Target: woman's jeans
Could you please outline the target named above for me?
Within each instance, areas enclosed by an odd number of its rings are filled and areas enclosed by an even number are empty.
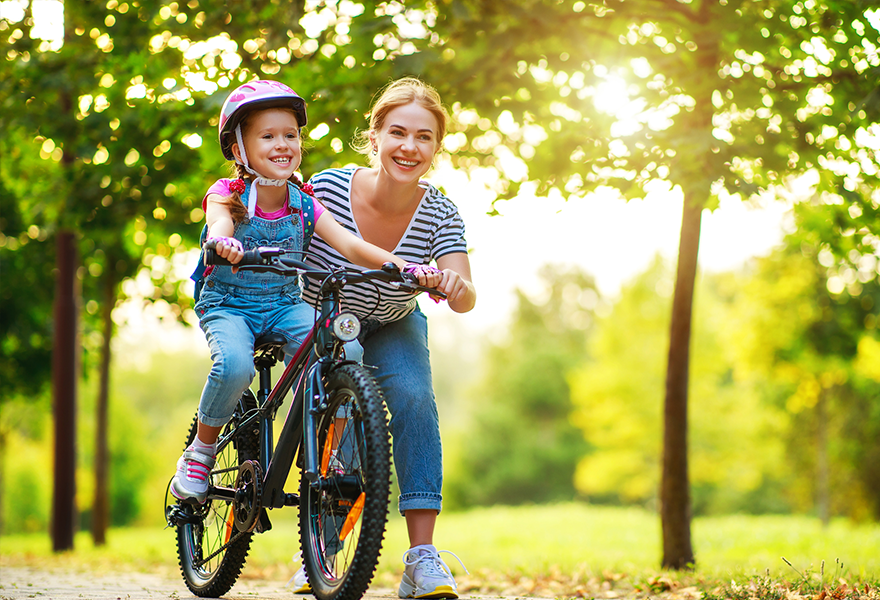
[[[390,426],[393,442],[393,454],[400,493],[398,507],[401,515],[410,509],[431,509],[440,512],[442,504],[442,453],[438,415],[433,388],[427,333],[427,318],[417,310],[399,321],[381,325],[375,321],[365,320],[363,332],[358,340],[363,348],[363,363],[377,367],[373,373],[384,395],[386,404],[391,415]],[[355,343],[346,346],[346,357],[356,360],[360,358]]]

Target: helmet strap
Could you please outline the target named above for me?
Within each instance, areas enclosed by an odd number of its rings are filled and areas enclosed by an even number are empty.
[[[236,163],[242,165],[247,172],[255,176],[249,191],[247,205],[248,217],[249,219],[254,217],[257,204],[257,189],[258,185],[262,185],[278,187],[284,186],[289,182],[286,180],[272,179],[263,177],[249,166],[241,131],[240,123],[235,129],[236,139],[238,143],[241,160],[235,159]]]

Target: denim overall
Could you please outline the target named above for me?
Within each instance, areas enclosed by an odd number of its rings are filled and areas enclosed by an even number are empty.
[[[281,333],[287,340],[286,353],[292,355],[299,347],[314,323],[315,310],[302,299],[299,279],[271,273],[259,273],[243,270],[233,274],[230,266],[216,266],[205,278],[195,309],[209,346],[213,364],[201,396],[198,414],[200,421],[206,425],[220,427],[231,418],[237,401],[254,378],[253,350],[255,338],[268,333]],[[235,225],[234,237],[248,250],[263,246],[270,246],[299,251],[303,248],[302,201],[300,189],[288,182],[288,195],[293,214],[274,220],[253,217]],[[249,188],[241,195],[246,199]]]

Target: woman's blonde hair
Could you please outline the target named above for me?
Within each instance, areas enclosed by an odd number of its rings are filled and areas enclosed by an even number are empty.
[[[371,153],[373,147],[370,134],[379,132],[382,128],[388,113],[393,109],[413,103],[418,104],[433,114],[437,122],[436,142],[438,150],[446,133],[448,124],[448,114],[437,91],[431,86],[416,78],[406,77],[391,82],[380,91],[378,98],[372,105],[369,126],[369,130],[356,132],[351,148],[367,157],[372,167],[376,159]]]

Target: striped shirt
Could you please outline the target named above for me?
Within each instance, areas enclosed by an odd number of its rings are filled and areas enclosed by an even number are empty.
[[[423,181],[419,184],[426,191],[409,225],[392,253],[407,262],[426,264],[450,253],[466,253],[465,228],[456,206],[433,185]],[[383,282],[350,284],[343,290],[342,307],[363,318],[370,317],[385,323],[396,321],[413,312],[417,307],[415,295],[396,290]],[[322,171],[311,178],[315,196],[345,229],[362,238],[352,214],[350,200],[352,178],[357,168],[349,167]],[[324,268],[328,265],[361,268],[349,262],[316,234],[312,240],[306,262],[317,268]],[[304,289],[304,298],[314,306],[317,301],[317,285],[313,282]]]

